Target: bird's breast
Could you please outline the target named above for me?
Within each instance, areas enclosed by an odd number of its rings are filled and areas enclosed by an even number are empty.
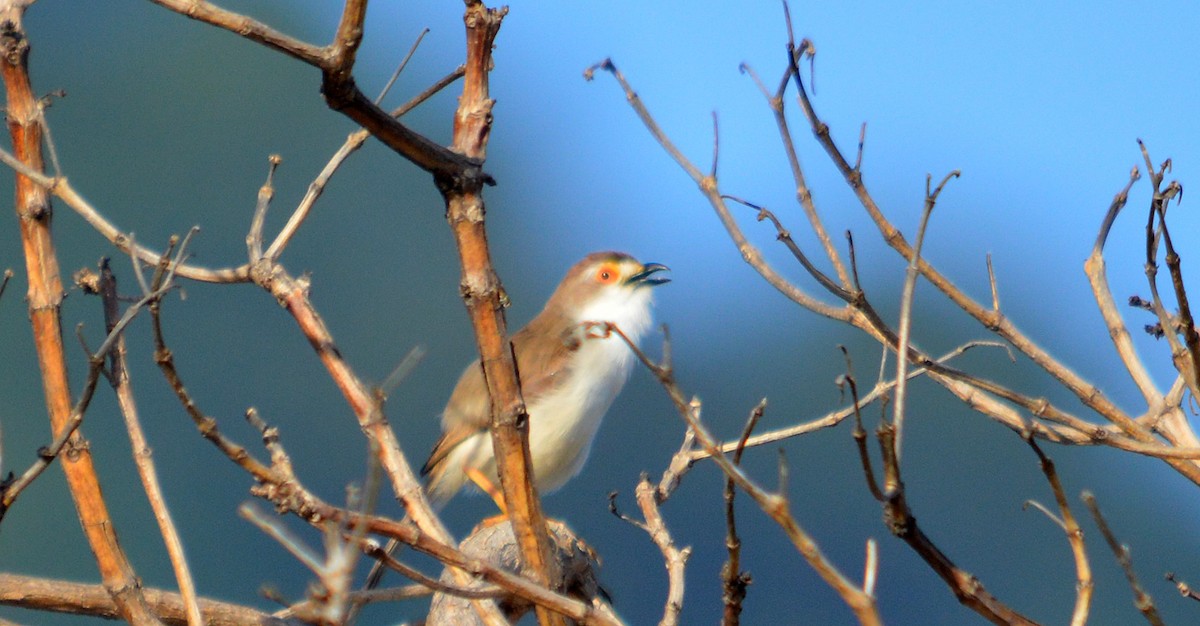
[[[530,417],[530,449],[540,490],[550,491],[558,488],[582,468],[602,419],[627,379],[633,363],[633,356],[628,346],[615,335],[604,339],[594,338],[585,340],[576,352],[567,377],[556,389],[539,397],[527,407]]]

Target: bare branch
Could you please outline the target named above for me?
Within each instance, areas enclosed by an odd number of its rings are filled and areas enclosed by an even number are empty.
[[[1053,461],[1045,455],[1032,436],[1028,435],[1024,438],[1038,457],[1040,466],[1053,492],[1057,504],[1062,516],[1061,521],[1037,504],[1050,518],[1055,520],[1065,533],[1071,548],[1074,559],[1077,577],[1076,584],[1076,601],[1071,622],[1071,626],[1082,626],[1087,623],[1094,586],[1092,575],[1086,552],[1082,531],[1073,515]]]
[[[375,100],[376,105],[380,104],[406,67],[420,45],[424,37],[430,32],[430,28],[424,28],[413,43],[409,50],[383,88]]]
[[[108,591],[102,586],[4,573],[0,573],[0,604],[59,613],[92,616],[110,619],[121,619],[122,614]],[[205,626],[244,626],[248,624],[259,626],[298,626],[293,622],[277,618],[251,607],[209,600],[199,600]],[[179,594],[152,588],[144,588],[142,592],[151,611],[169,625],[181,626],[187,623],[184,602]]]
[[[652,540],[662,553],[665,560],[668,573],[668,593],[663,615],[659,626],[675,626],[679,621],[684,596],[685,582],[685,568],[687,560],[691,553],[691,547],[677,548],[659,511],[655,488],[644,473],[635,491],[638,505],[646,522],[642,527],[650,536]]]
[[[736,490],[732,479],[726,478],[723,496],[725,504],[726,538],[727,559],[721,570],[724,608],[722,622],[723,626],[735,626],[739,624],[741,611],[747,588],[751,581],[750,573],[741,570],[741,541],[738,535],[735,514],[735,504]],[[767,401],[764,397],[752,410],[746,422],[733,455],[733,465],[739,465],[748,439],[765,411]]]
[[[770,284],[790,299],[817,313],[833,319],[845,321],[849,318],[845,310],[830,306],[814,298],[785,279],[763,259],[761,252],[747,240],[725,204],[714,179],[701,173],[678,149],[658,125],[636,93],[609,58],[585,71],[585,79],[591,80],[596,70],[603,70],[612,74],[624,92],[627,100],[639,118],[662,147],[692,179],[711,204],[745,261],[750,265]]]
[[[1017,612],[991,595],[980,581],[968,572],[958,567],[920,528],[907,503],[905,490],[894,448],[894,427],[887,423],[880,423],[877,433],[883,458],[884,480],[883,496],[884,518],[892,534],[904,540],[946,584],[959,602],[995,624],[1008,626],[1012,625],[1035,626],[1035,622]]]
[[[896,353],[902,355],[897,358],[896,381],[893,406],[893,421],[896,431],[895,450],[898,463],[901,459],[903,435],[903,422],[905,415],[906,403],[908,359],[902,356],[907,354],[910,342],[913,303],[918,272],[917,268],[929,220],[939,195],[950,179],[960,177],[960,172],[955,170],[945,176],[934,191],[930,191],[931,176],[927,175],[924,207],[912,255],[908,266],[901,300],[899,324]]]
[[[248,250],[249,262],[253,263],[262,256],[262,237],[266,214],[274,194],[273,180],[275,171],[282,161],[280,155],[271,155],[268,160],[269,166],[267,177],[258,194],[256,208],[254,212],[252,222],[246,240]]]
[[[1173,572],[1167,572],[1165,576],[1166,580],[1173,583],[1176,587],[1179,593],[1184,597],[1200,602],[1200,594],[1194,590],[1184,581],[1177,578]]]
[[[168,508],[152,458],[152,454],[140,422],[139,414],[133,394],[126,361],[126,349],[123,331],[117,326],[122,322],[128,323],[132,317],[119,318],[117,283],[106,258],[101,261],[100,282],[100,293],[103,303],[105,326],[110,336],[116,336],[111,351],[110,381],[115,391],[130,440],[136,467],[168,553],[183,602],[189,626],[200,626],[204,623],[195,586],[180,537]],[[161,298],[172,285],[173,274],[167,273],[157,276],[158,281],[144,296],[143,300],[131,308],[134,314],[147,302],[146,298]]]
[[[100,485],[90,449],[77,428],[81,413],[76,415],[72,407],[61,323],[61,305],[64,293],[56,247],[51,232],[52,213],[49,194],[31,178],[18,173],[15,178],[15,203],[28,278],[27,302],[51,432],[56,437],[66,436],[65,443],[71,447],[71,462],[62,464],[68,487],[83,531],[95,560],[100,576],[122,618],[137,626],[159,624],[146,602],[135,570],[121,546]],[[22,25],[26,4],[11,3],[0,7],[0,74],[6,94],[5,117],[13,148],[13,160],[25,170],[43,177],[45,165],[43,156],[44,118],[39,100],[34,94],[28,71],[30,41]]]
[[[874,597],[867,595],[842,574],[823,554],[815,541],[799,524],[792,515],[785,493],[769,493],[750,479],[720,451],[717,440],[709,433],[700,420],[700,401],[695,399],[688,401],[674,380],[671,370],[655,363],[615,325],[606,322],[606,328],[621,337],[647,369],[657,378],[698,441],[729,479],[750,496],[766,514],[782,528],[791,542],[814,570],[845,602],[864,626],[874,626],[882,623]]]
[[[1085,491],[1081,497],[1091,513],[1107,543],[1125,574],[1134,595],[1134,604],[1143,615],[1148,622],[1154,626],[1162,626],[1163,622],[1157,611],[1152,598],[1141,586],[1133,568],[1131,556],[1129,548],[1119,542],[1104,518],[1092,493]]]
[[[316,201],[322,194],[330,179],[346,159],[364,145],[370,134],[367,130],[363,129],[350,134],[343,144],[330,159],[326,165],[310,185],[305,195],[266,252],[266,256],[273,261],[277,260],[303,222],[305,221]],[[456,70],[390,113],[394,118],[402,116],[463,76],[465,69],[461,66]]]

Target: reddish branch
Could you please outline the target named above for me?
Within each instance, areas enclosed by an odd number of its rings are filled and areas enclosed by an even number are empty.
[[[16,208],[28,276],[28,306],[52,432],[56,434],[67,428],[72,414],[60,317],[63,287],[51,231],[52,213],[47,190],[22,175],[16,175]],[[157,622],[141,593],[140,583],[120,546],[103,497],[90,452],[82,435],[76,432],[68,444],[62,464],[81,524],[94,555],[105,586],[123,618],[135,624],[152,624]],[[19,161],[38,171],[44,168],[42,149],[42,108],[33,92],[27,71],[29,45],[21,24],[24,8],[23,2],[0,3],[0,49],[3,53],[0,69],[7,94],[6,117],[15,155]]]
[[[508,341],[501,284],[492,266],[485,225],[485,209],[482,194],[483,180],[470,177],[438,180],[446,201],[447,217],[456,241],[462,268],[461,290],[474,330],[491,401],[491,427],[497,465],[506,505],[530,576],[544,584],[560,578],[549,570],[554,567],[545,522],[533,481],[528,444],[528,415],[522,396],[512,350]],[[485,157],[494,101],[490,99],[488,74],[491,67],[493,42],[507,9],[489,9],[479,2],[469,2],[464,20],[467,28],[467,57],[462,94],[455,117],[453,145],[456,151],[480,162]],[[539,623],[560,623],[560,618],[538,606]]]

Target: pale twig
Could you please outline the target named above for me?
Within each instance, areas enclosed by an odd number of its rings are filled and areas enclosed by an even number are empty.
[[[246,239],[249,261],[252,264],[262,257],[262,251],[263,231],[266,215],[274,195],[273,179],[276,171],[283,159],[278,155],[271,155],[268,160],[269,166],[266,180],[258,192],[256,206],[249,231]]]
[[[639,360],[658,380],[689,427],[694,431],[697,440],[727,477],[733,480],[741,490],[748,494],[756,503],[785,533],[794,546],[814,570],[845,602],[864,626],[874,626],[883,624],[874,598],[867,595],[836,568],[820,550],[816,542],[799,524],[791,513],[785,492],[769,493],[749,478],[745,473],[720,451],[718,442],[700,421],[700,403],[698,399],[686,400],[670,369],[655,363],[615,325],[606,322],[605,327],[622,338]],[[785,476],[781,476],[781,482],[786,483]]]
[[[1093,578],[1085,547],[1083,533],[1071,510],[1054,463],[1041,449],[1034,438],[1028,432],[1024,438],[1039,458],[1039,464],[1051,488],[1061,515],[1061,519],[1057,518],[1039,504],[1035,503],[1049,518],[1056,521],[1065,533],[1074,558],[1076,573],[1076,601],[1071,621],[1071,626],[1084,626],[1088,619],[1094,588]]]
[[[864,569],[864,573],[863,592],[873,597],[877,581],[878,573],[878,549],[876,540],[872,538],[867,540],[866,545],[866,555]]]
[[[898,355],[896,366],[896,381],[893,405],[893,423],[896,429],[896,458],[899,463],[902,455],[903,427],[906,407],[908,359],[901,355],[906,355],[910,344],[912,320],[912,311],[918,274],[917,268],[930,217],[940,194],[950,179],[960,177],[960,172],[955,170],[945,176],[937,187],[931,192],[931,176],[927,174],[924,206],[912,255],[908,266],[901,299],[897,346],[896,351]]]
[[[1200,601],[1200,593],[1192,589],[1187,582],[1177,578],[1174,573],[1168,571],[1165,575],[1166,580],[1174,584],[1180,595],[1191,600]]]
[[[92,399],[102,371],[105,359],[125,328],[143,307],[149,305],[153,307],[154,302],[173,287],[169,280],[158,289],[148,294],[127,309],[120,319],[114,324],[99,349],[89,355],[89,368],[81,393],[71,410],[65,426],[49,445],[38,450],[38,459],[24,472],[13,481],[0,484],[0,521],[23,490],[39,477],[59,455],[73,438],[81,423]]]
[[[654,138],[688,175],[704,194],[744,259],[753,268],[771,285],[790,299],[819,314],[836,320],[847,321],[850,313],[844,309],[831,306],[822,302],[791,283],[766,262],[759,250],[747,240],[725,203],[713,178],[704,174],[682,154],[653,118],[639,97],[609,58],[585,70],[585,79],[592,80],[596,70],[603,70],[612,74],[624,92],[630,105]]]
[[[1093,495],[1088,491],[1084,491],[1081,497],[1090,511],[1100,530],[1125,575],[1134,595],[1134,605],[1143,615],[1148,622],[1154,626],[1162,626],[1163,622],[1155,606],[1152,597],[1141,587],[1133,567],[1130,551],[1127,546],[1119,542],[1104,518]]]
[[[717,179],[719,155],[719,130],[718,117],[716,111],[712,111],[713,131],[713,145],[712,162],[710,170],[709,177],[715,181]]]
[[[442,584],[435,580],[429,579],[437,587],[431,587],[421,583],[415,583],[399,587],[353,591],[346,595],[351,605],[358,607],[376,603],[397,602],[430,596],[435,593],[442,593],[467,598],[481,599],[502,597],[505,592],[493,586],[480,589],[459,587]],[[318,605],[317,601],[307,599],[291,605],[284,610],[276,613],[275,617],[283,618],[313,615]]]
[[[761,446],[835,426],[855,413],[855,406],[851,405],[830,412],[820,417],[786,427],[758,434],[749,438],[745,444],[746,448]],[[975,347],[998,347],[1007,349],[1007,345],[986,341],[976,341],[967,343],[952,351],[937,358],[936,362],[945,363]],[[882,380],[860,399],[863,406],[869,404],[892,390],[895,384],[895,380]],[[689,454],[691,461],[699,460],[710,456],[706,449],[694,449]],[[735,440],[722,443],[719,448],[724,453],[733,452],[739,443]],[[911,371],[908,375],[910,379],[927,374],[929,369],[921,367]]]
[[[325,541],[325,556],[321,555],[304,543],[298,536],[283,525],[276,516],[269,516],[254,505],[246,503],[238,507],[239,515],[274,539],[317,576],[320,586],[308,589],[313,613],[305,616],[323,624],[341,624],[350,605],[350,590],[354,565],[359,552],[354,538],[346,539],[342,537],[342,530],[337,523],[327,521],[321,524]],[[357,533],[363,533],[366,529],[358,529]]]
[[[142,261],[148,264],[154,264],[162,256],[161,252],[134,245],[128,235],[118,229],[70,186],[68,179],[63,177],[53,178],[23,164],[7,151],[0,149],[0,161],[63,201],[99,233],[125,254],[134,254]],[[249,267],[244,265],[233,268],[212,269],[189,264],[179,266],[177,273],[182,277],[203,282],[221,283],[244,282],[248,281]]]
[[[430,32],[430,28],[424,28],[414,42],[375,100],[376,105],[381,103],[406,67],[413,56],[425,36]]]
[[[151,289],[143,272],[143,267],[135,252],[128,255],[131,261],[133,272],[142,294],[149,293]],[[134,237],[132,231],[129,235],[129,239],[131,246],[131,250],[135,246]]]
[[[0,573],[0,604],[17,606],[28,609],[121,620],[121,615],[110,593],[101,585],[80,583],[4,573]],[[244,626],[251,623],[257,626],[297,626],[293,622],[271,616],[255,608],[210,600],[201,600],[200,605],[206,626]],[[177,625],[186,623],[185,606],[179,594],[152,588],[143,588],[142,592],[151,611],[166,624]]]
[[[292,531],[281,524],[275,516],[268,516],[255,505],[248,503],[244,503],[238,507],[238,512],[241,517],[275,540],[303,565],[314,572],[318,572],[323,566],[322,560],[319,554],[309,547]]]
[[[167,505],[153,460],[151,451],[142,428],[129,377],[124,334],[117,330],[117,338],[111,351],[110,381],[115,391],[130,441],[137,470],[165,545],[179,588],[189,626],[200,626],[204,623],[194,582],[187,561],[183,545]],[[106,258],[101,262],[100,279],[100,294],[102,299],[106,328],[111,336],[119,320],[117,283]],[[143,298],[158,293],[160,298],[172,284],[170,274],[160,274],[158,283],[144,291]]]
[[[352,132],[309,186],[305,195],[267,250],[265,256],[272,260],[277,260],[303,222],[305,221],[316,201],[322,194],[330,179],[346,159],[365,144],[366,140],[372,135],[364,129]],[[463,76],[465,69],[461,66],[404,104],[390,113],[394,118],[402,116]]]
[[[986,264],[990,289],[992,297],[992,309],[995,315],[1000,315],[1000,302],[997,283],[993,266],[991,253],[986,254]]]
[[[401,360],[392,371],[379,386],[378,391],[385,399],[402,384],[415,369],[423,359],[426,353],[426,349],[419,345],[413,347]]]
[[[685,430],[683,441],[679,449],[672,457],[667,469],[665,470],[657,488],[657,499],[662,503],[670,496],[680,483],[684,474],[690,469],[695,460],[692,455],[695,450],[695,433],[689,428]]]
[[[658,626],[674,626],[679,623],[684,595],[686,562],[691,553],[691,547],[677,548],[664,521],[659,510],[655,487],[643,473],[635,492],[636,498],[645,521],[643,528],[649,535],[664,557],[668,574],[668,592],[663,615]]]
[[[1132,185],[1141,177],[1139,169],[1133,166],[1126,184],[1114,197],[1103,220],[1091,252],[1084,266],[1097,306],[1108,329],[1108,333],[1122,363],[1148,405],[1153,405],[1160,395],[1143,362],[1136,352],[1126,325],[1118,310],[1110,289],[1103,252],[1114,221],[1127,202]]]

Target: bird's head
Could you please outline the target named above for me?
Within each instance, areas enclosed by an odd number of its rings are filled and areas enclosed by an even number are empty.
[[[641,263],[630,255],[619,252],[598,252],[590,254],[570,269],[551,298],[546,308],[555,307],[564,316],[576,322],[613,322],[629,335],[638,336],[649,325],[652,288],[670,281],[659,273],[669,270],[660,263]]]

